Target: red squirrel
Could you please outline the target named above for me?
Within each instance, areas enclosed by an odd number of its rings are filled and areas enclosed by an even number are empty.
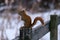
[[[36,23],[38,20],[41,21],[42,25],[44,25],[44,20],[40,17],[36,17],[33,22],[33,24],[31,19],[30,16],[27,15],[25,11],[26,10],[21,10],[23,11],[18,11],[18,13],[21,17],[21,18],[24,22],[24,27],[28,28],[32,28]]]

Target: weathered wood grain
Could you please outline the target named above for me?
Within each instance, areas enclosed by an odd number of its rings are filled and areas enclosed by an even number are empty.
[[[32,28],[32,39],[30,40],[38,40],[43,37],[43,36],[49,32],[50,32],[49,28],[49,24],[50,22],[49,20],[43,28],[43,26],[39,26],[35,29],[33,30]],[[60,23],[60,16],[58,16],[58,26]],[[14,40],[18,40],[18,37],[14,39]]]
[[[50,32],[50,40],[58,40],[58,19],[57,15],[51,15],[50,18],[51,18],[49,26]]]
[[[46,34],[49,32],[49,23],[48,21],[44,27],[41,26],[40,28],[40,26],[36,29],[33,31],[32,36],[32,40],[37,40],[41,38]],[[60,23],[60,16],[58,16],[58,26]]]

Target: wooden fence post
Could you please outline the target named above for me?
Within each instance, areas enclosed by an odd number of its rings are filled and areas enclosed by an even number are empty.
[[[30,28],[24,28],[20,29],[20,35],[19,40],[31,40],[32,38],[32,29]]]
[[[58,28],[57,30],[58,26],[57,28],[58,23],[58,19],[57,15],[51,15],[51,17],[49,18],[51,18],[49,27],[50,29],[50,40],[58,40]]]

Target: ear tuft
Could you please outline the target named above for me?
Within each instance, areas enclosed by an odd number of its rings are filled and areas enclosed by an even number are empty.
[[[21,11],[24,12],[25,12],[25,10]]]

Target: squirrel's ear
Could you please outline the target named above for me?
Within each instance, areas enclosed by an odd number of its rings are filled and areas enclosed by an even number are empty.
[[[24,9],[23,12],[25,11]]]
[[[25,10],[21,11],[24,12],[25,12]]]

